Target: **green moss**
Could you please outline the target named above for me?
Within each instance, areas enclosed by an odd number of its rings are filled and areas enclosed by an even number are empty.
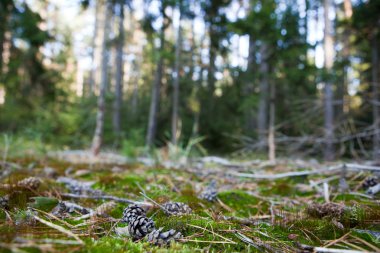
[[[318,238],[313,238],[315,239],[319,238],[321,240],[332,240],[338,238],[348,231],[344,231],[336,227],[330,220],[326,219],[301,219],[303,220],[299,220],[295,221],[292,225],[296,228],[309,230],[313,235],[317,237]]]
[[[217,197],[225,204],[229,207],[236,211],[236,213],[240,215],[245,217],[249,216],[256,215],[259,209],[255,206],[259,203],[259,199],[246,193],[246,192],[239,190],[234,190],[230,191],[220,192]],[[260,206],[261,209],[266,210],[267,210],[267,206]]]

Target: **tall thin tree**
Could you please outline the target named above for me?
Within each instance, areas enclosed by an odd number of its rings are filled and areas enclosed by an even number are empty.
[[[123,52],[125,35],[124,28],[124,0],[119,0],[117,5],[119,9],[118,24],[118,37],[116,43],[116,54],[115,63],[116,67],[115,80],[116,78],[115,87],[115,97],[113,105],[113,126],[116,138],[118,141],[121,133],[121,107],[122,103],[123,81],[123,77],[124,73],[123,68],[123,58],[124,50]]]
[[[182,39],[182,29],[181,25],[182,17],[182,1],[180,0],[179,3],[179,9],[178,7],[179,15],[177,35],[177,41],[175,51],[175,57],[174,76],[173,85],[172,118],[172,126],[171,130],[172,130],[171,136],[173,145],[177,145],[177,141],[178,125],[179,117],[178,119],[179,103],[179,99],[180,71],[180,66],[181,62],[180,55],[181,57]]]
[[[379,110],[380,104],[380,96],[379,91],[380,93],[379,85],[380,87],[379,78],[379,42],[377,37],[378,35],[376,30],[372,33],[371,44],[372,74],[371,72],[372,78],[372,86],[373,98],[372,102],[373,112],[373,126],[375,133],[373,136],[373,159],[380,162],[380,108]],[[380,26],[380,20],[379,23]]]
[[[160,11],[162,18],[162,23],[160,31],[160,44],[158,60],[157,65],[154,82],[152,86],[151,101],[150,106],[149,119],[146,140],[146,145],[150,148],[153,144],[155,139],[157,126],[157,116],[159,107],[160,93],[161,86],[163,73],[164,63],[164,59],[163,57],[165,45],[165,31],[168,25],[168,18],[165,13],[166,5],[166,0],[162,0],[161,3]]]
[[[332,160],[334,157],[334,147],[333,143],[334,139],[334,114],[333,97],[334,99],[333,90],[333,84],[330,76],[332,71],[334,60],[334,51],[333,28],[333,23],[329,16],[331,11],[333,11],[332,6],[332,0],[324,0],[324,21],[325,25],[324,30],[324,64],[327,75],[325,82],[324,93],[324,119],[325,141],[324,158],[327,160]]]
[[[97,112],[96,123],[96,127],[92,142],[91,150],[94,155],[97,155],[100,151],[102,143],[103,135],[103,131],[105,112],[105,95],[107,87],[108,79],[108,46],[107,46],[110,27],[110,23],[108,19],[112,12],[112,5],[110,1],[106,0],[105,4],[106,6],[104,14],[103,38],[102,45],[102,51],[101,78],[100,89],[98,99]]]
[[[269,48],[266,42],[262,40],[260,48],[260,65],[259,69],[260,75],[260,84],[259,86],[260,90],[259,105],[257,117],[257,130],[260,141],[266,140],[267,133],[268,109],[268,104],[269,82],[269,65],[268,61],[269,55]]]

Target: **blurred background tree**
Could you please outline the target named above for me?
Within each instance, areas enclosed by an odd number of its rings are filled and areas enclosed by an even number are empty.
[[[279,155],[313,156],[328,159],[347,157],[359,159],[380,159],[379,67],[380,2],[375,0],[300,0],[296,3],[288,0],[194,0],[101,0],[97,1],[19,0],[3,0],[0,4],[0,131],[21,137],[35,138],[55,148],[83,149],[89,147],[92,139],[92,151],[97,154],[101,147],[123,150],[132,156],[139,147],[164,147],[169,143],[182,148],[199,136],[205,137],[201,146],[211,153],[261,154],[273,160]]]

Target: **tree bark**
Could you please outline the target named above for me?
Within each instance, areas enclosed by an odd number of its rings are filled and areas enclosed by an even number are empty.
[[[102,144],[103,132],[104,119],[105,111],[105,95],[107,87],[108,77],[108,48],[107,46],[109,30],[110,30],[110,23],[107,19],[112,12],[112,7],[111,3],[107,0],[105,4],[106,6],[106,10],[104,13],[104,22],[103,30],[102,53],[101,77],[100,89],[98,99],[98,107],[96,121],[96,127],[95,132],[93,137],[91,150],[94,155],[97,155],[99,152]]]
[[[373,159],[376,161],[380,161],[380,112],[379,108],[380,104],[379,88],[379,55],[378,46],[379,48],[378,42],[377,35],[378,34],[374,33],[371,42],[371,51],[372,65],[372,69],[371,76],[372,74],[373,100],[373,126],[375,133],[373,136]]]
[[[173,90],[172,121],[172,133],[171,135],[172,139],[172,143],[173,145],[177,145],[177,141],[178,137],[177,133],[178,131],[178,125],[179,95],[179,91],[180,71],[181,59],[180,59],[182,44],[182,30],[181,23],[182,17],[181,12],[181,8],[180,6],[179,21],[176,47],[175,52],[175,62],[174,71]]]
[[[96,68],[95,53],[97,45],[96,41],[97,42],[99,34],[99,18],[100,8],[101,2],[96,0],[95,5],[95,16],[94,29],[94,33],[91,44],[92,47],[91,52],[91,66],[90,75],[88,79],[88,91],[89,95],[93,95],[94,94],[95,82],[95,72]]]
[[[210,44],[209,47],[209,61],[207,71],[208,71],[207,76],[207,83],[208,89],[210,94],[213,94],[215,86],[215,73],[216,67],[215,63],[216,57],[216,53],[215,44],[217,44],[217,40],[212,23],[209,24],[208,32]]]
[[[268,45],[264,42],[262,42],[260,49],[261,60],[259,69],[261,77],[260,78],[260,93],[258,113],[257,125],[258,123],[257,129],[259,140],[262,141],[266,139],[267,133],[267,129],[268,107],[268,97],[269,79],[269,75],[268,52]]]
[[[269,126],[268,143],[269,151],[268,156],[270,161],[275,161],[276,157],[275,135],[275,88],[275,84],[271,81],[270,88],[270,101]]]
[[[253,35],[249,35],[249,52],[247,62],[247,68],[246,72],[243,77],[244,81],[243,92],[244,96],[250,98],[254,91],[254,82],[255,66],[255,48],[256,48],[255,44],[255,40]],[[246,108],[245,111],[245,127],[247,132],[250,133],[254,131],[255,123],[254,114],[254,110],[251,108]]]
[[[1,76],[7,72],[8,63],[10,55],[11,35],[10,30],[9,32],[8,26],[10,15],[11,12],[13,8],[13,1],[5,0],[0,4],[0,76]]]
[[[324,19],[325,23],[324,34],[324,61],[325,69],[328,75],[326,82],[325,80],[324,101],[324,119],[325,137],[325,141],[324,158],[329,161],[334,158],[334,147],[333,143],[334,135],[334,116],[333,97],[334,99],[333,90],[333,86],[330,75],[332,71],[333,64],[334,58],[334,51],[333,30],[333,26],[332,22],[329,17],[330,7],[331,9],[332,4],[331,0],[324,0]]]
[[[350,65],[350,29],[347,24],[344,29],[343,36],[343,59],[344,63],[343,76],[342,90],[340,93],[340,98],[342,101],[342,107],[341,105],[338,112],[344,115],[348,113],[350,108],[350,101],[348,93],[349,77],[348,73],[348,69]],[[344,15],[346,20],[352,19],[351,18],[353,13],[351,0],[344,0]]]
[[[165,12],[166,5],[164,4],[165,0],[161,1],[161,14],[163,18],[163,21],[160,34],[160,45],[158,61],[156,70],[154,83],[152,87],[152,92],[150,108],[149,119],[146,140],[146,145],[150,148],[154,143],[156,134],[157,122],[157,117],[159,104],[160,94],[160,89],[162,80],[163,72],[163,55],[165,43],[165,34],[167,18]]]
[[[115,63],[116,67],[115,98],[113,106],[113,126],[117,141],[119,139],[121,132],[121,106],[122,102],[123,84],[123,77],[124,73],[123,68],[124,67],[123,62],[123,55],[124,39],[125,35],[124,30],[124,5],[121,0],[119,3],[119,19],[118,28],[119,32],[117,41],[116,56]]]

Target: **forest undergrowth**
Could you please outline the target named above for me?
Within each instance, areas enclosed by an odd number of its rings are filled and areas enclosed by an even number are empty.
[[[159,165],[148,166],[141,163],[115,164],[77,164],[46,157],[18,157],[2,162],[0,201],[0,252],[339,252],[329,250],[338,249],[342,252],[380,252],[380,208],[378,195],[367,191],[379,182],[376,173],[366,170],[340,170],[317,173],[293,174],[301,171],[315,171],[309,163],[299,164],[285,160],[274,163],[263,162],[235,161],[231,164],[221,164],[213,161],[193,162],[179,168],[165,168]],[[136,226],[134,216],[140,209],[133,209],[135,205],[141,207],[141,220],[153,222],[153,227],[147,230],[147,234],[139,235],[137,231],[144,231],[146,223]],[[267,175],[268,179],[247,178],[240,174],[231,172],[243,172],[247,175]],[[333,165],[318,164],[320,170]],[[285,175],[271,180],[270,175]]]

